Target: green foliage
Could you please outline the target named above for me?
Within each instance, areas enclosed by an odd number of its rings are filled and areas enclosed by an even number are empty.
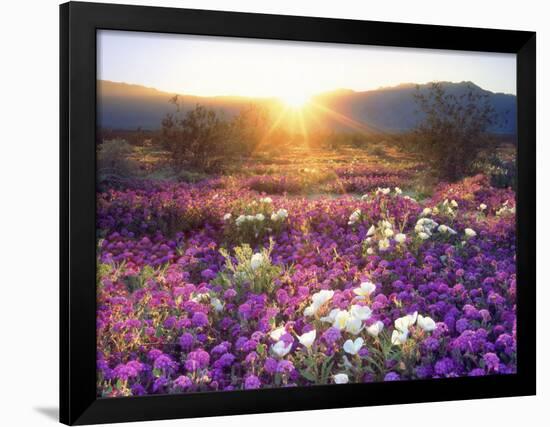
[[[329,384],[331,376],[332,369],[335,363],[334,359],[334,355],[328,356],[322,353],[315,353],[313,354],[307,354],[301,362],[306,366],[302,369],[300,369],[300,374],[305,378],[315,384]]]
[[[177,169],[181,169],[186,166],[192,169],[208,172],[220,172],[224,166],[225,157],[250,156],[265,137],[270,136],[271,120],[270,114],[266,108],[253,104],[242,110],[232,119],[225,119],[220,113],[198,104],[191,110],[184,112],[183,107],[176,96],[171,101],[176,107],[176,112],[168,115],[162,120],[162,131],[161,138],[163,147],[169,152],[173,162]],[[188,182],[187,176],[190,172],[184,172],[183,180]]]
[[[135,291],[144,287],[148,280],[154,277],[156,273],[152,266],[147,265],[143,267],[143,268],[138,275],[129,275],[124,277],[123,281],[128,290],[129,293],[133,293]]]
[[[264,248],[255,254],[250,245],[246,244],[234,248],[235,262],[227,250],[221,248],[220,252],[225,259],[225,270],[218,275],[215,282],[226,287],[236,287],[241,293],[248,289],[254,293],[272,293],[276,287],[275,280],[281,275],[282,271],[281,267],[272,264],[270,258],[274,243],[271,239],[270,244],[268,248]]]
[[[165,149],[169,151],[175,165],[180,168],[185,165],[202,170],[211,170],[215,168],[216,161],[216,155],[223,155],[226,146],[223,142],[227,129],[227,125],[214,110],[205,107],[198,104],[192,110],[185,112],[176,95],[171,101],[176,107],[176,112],[165,117],[162,122],[162,141]]]
[[[475,165],[475,171],[489,176],[492,186],[498,188],[512,188],[515,192],[517,188],[517,165],[515,159],[507,161],[502,159],[495,153],[492,153],[487,156],[481,157]]]
[[[424,115],[424,119],[416,129],[417,142],[416,149],[421,154],[431,167],[435,175],[440,179],[455,181],[469,174],[472,170],[474,161],[482,149],[486,148],[490,143],[489,127],[495,123],[496,115],[487,95],[470,87],[468,91],[460,96],[446,93],[444,89],[440,83],[433,83],[427,95],[419,91],[415,95],[415,99],[420,110]]]
[[[164,235],[172,237],[178,233],[196,229],[202,226],[207,219],[207,216],[201,208],[197,206],[190,206],[183,209],[176,201],[170,200],[163,205],[162,215],[157,216],[155,227],[161,230]]]
[[[98,263],[97,265],[96,282],[99,287],[101,284],[101,279],[111,274],[113,270],[113,268],[111,265],[103,263]]]
[[[383,381],[384,377],[388,371],[387,365],[389,361],[399,361],[402,353],[402,348],[392,345],[390,335],[385,329],[378,337],[373,345],[369,346],[369,353],[366,362],[365,371],[370,373],[376,381]]]

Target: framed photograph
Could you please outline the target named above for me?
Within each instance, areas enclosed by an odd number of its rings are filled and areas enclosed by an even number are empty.
[[[528,395],[535,394],[535,37],[533,32],[72,2],[60,6],[61,300],[60,415],[64,424],[84,424]]]

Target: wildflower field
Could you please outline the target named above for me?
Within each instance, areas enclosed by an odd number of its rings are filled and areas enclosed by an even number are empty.
[[[158,178],[103,181],[97,196],[97,395],[105,397],[390,381],[515,373],[516,367],[516,333],[515,193],[510,188],[494,187],[489,175],[477,174],[452,183],[438,182],[426,191],[418,191],[417,179],[425,171],[422,162],[397,155],[382,158],[352,151],[319,150],[312,152],[296,152],[239,163],[230,173],[211,174],[192,181]]]

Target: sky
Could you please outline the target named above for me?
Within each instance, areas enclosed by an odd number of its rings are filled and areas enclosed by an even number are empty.
[[[206,96],[231,95],[255,97],[275,97],[298,100],[319,93],[341,88],[363,91],[405,83],[425,83],[433,81],[471,81],[483,88],[495,92],[516,94],[516,58],[514,54],[463,52],[426,49],[394,48],[372,46],[217,37],[102,30],[98,32],[98,62],[97,79],[137,84],[172,93]]]

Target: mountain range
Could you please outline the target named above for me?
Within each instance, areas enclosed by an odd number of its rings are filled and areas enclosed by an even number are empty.
[[[321,105],[318,118],[327,128],[356,130],[361,127],[384,132],[403,132],[414,128],[422,118],[413,96],[416,92],[425,93],[429,90],[430,84],[417,85],[410,83],[367,91],[357,91],[341,89],[316,95],[313,99],[315,105]],[[168,101],[176,94],[138,85],[101,80],[97,81],[98,102],[98,125],[105,129],[133,130],[138,128],[154,130],[161,127],[161,122],[165,115],[175,111],[175,106]],[[498,124],[491,129],[495,133],[516,134],[516,95],[496,93],[485,90],[471,82],[441,82],[446,93],[459,96],[470,90],[487,96],[498,117]],[[190,95],[178,95],[184,109],[190,109],[199,104],[216,110],[230,117],[252,103],[273,103],[274,99],[230,96],[201,97]]]

